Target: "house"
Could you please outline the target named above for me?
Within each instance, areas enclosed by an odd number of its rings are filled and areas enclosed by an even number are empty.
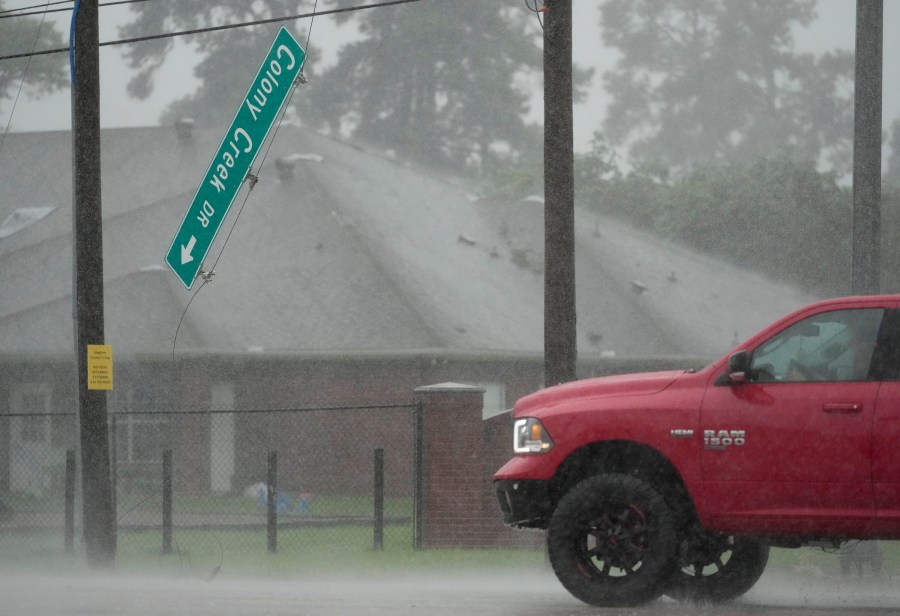
[[[180,122],[176,126],[105,129],[101,134],[106,343],[113,347],[114,387],[108,398],[119,462],[136,464],[157,459],[162,446],[177,446],[191,471],[178,480],[196,489],[237,490],[258,478],[262,462],[241,461],[260,429],[241,415],[225,413],[200,421],[149,411],[274,410],[408,401],[417,386],[448,381],[475,384],[485,389],[485,417],[510,407],[516,398],[543,386],[543,206],[538,199],[503,204],[475,198],[464,184],[394,160],[390,156],[290,125],[282,125],[253,168],[260,182],[243,186],[203,266],[215,276],[187,291],[164,264],[164,256],[221,139],[221,130]],[[38,470],[54,464],[54,451],[73,442],[72,417],[49,417],[49,413],[69,414],[74,406],[72,283],[71,136],[67,131],[8,134],[0,162],[0,490],[42,489],[50,480]],[[769,321],[813,299],[801,291],[640,232],[620,222],[579,209],[576,222],[579,371],[583,375],[661,366],[692,365],[720,355]],[[307,443],[313,453],[293,461],[296,476],[308,477],[335,442]],[[303,437],[281,419],[271,419],[282,448]],[[412,438],[375,429],[379,412],[373,411],[359,424],[406,447]],[[356,443],[364,452],[374,437]]]

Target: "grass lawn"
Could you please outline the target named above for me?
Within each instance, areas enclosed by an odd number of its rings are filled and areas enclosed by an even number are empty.
[[[510,572],[546,567],[543,550],[414,550],[411,524],[385,526],[382,550],[375,551],[372,526],[288,527],[278,529],[276,553],[268,553],[266,529],[174,529],[172,554],[161,554],[162,534],[159,528],[143,530],[119,530],[115,571],[125,573],[153,574],[206,578],[213,576],[250,576],[285,577],[364,573],[368,574],[389,572],[498,569]],[[69,572],[85,568],[83,558],[64,554],[62,530],[52,529],[22,533],[0,532],[0,574],[5,571]],[[771,550],[769,569],[840,575],[840,563],[836,552],[811,548]],[[879,545],[884,558],[884,573],[890,577],[900,570],[900,542],[881,541]]]
[[[241,576],[289,577],[362,573],[366,574],[410,571],[423,572],[453,569],[531,569],[544,566],[544,552],[532,550],[415,550],[412,546],[411,526],[385,527],[383,551],[373,548],[373,530],[369,527],[338,527],[279,531],[276,553],[267,552],[267,536],[265,530],[227,531],[175,530],[171,554],[161,554],[161,534],[158,530],[119,532],[115,568],[117,572],[184,577],[208,578],[214,575]],[[63,553],[61,533],[31,533],[27,536],[0,535],[0,571],[37,571],[63,573],[85,568],[81,558]]]

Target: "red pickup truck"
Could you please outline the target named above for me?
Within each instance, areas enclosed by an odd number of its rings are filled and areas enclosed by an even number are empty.
[[[753,587],[766,566],[770,547],[798,547],[822,540],[837,545],[851,539],[900,539],[900,295],[840,298],[816,303],[786,316],[704,369],[592,378],[552,387],[519,399],[513,412],[515,456],[494,475],[496,492],[505,522],[516,527],[546,529],[549,560],[562,585],[583,602],[599,606],[636,605],[665,594],[682,601],[727,602]]]

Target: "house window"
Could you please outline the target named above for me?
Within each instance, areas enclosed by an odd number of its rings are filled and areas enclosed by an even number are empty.
[[[475,382],[466,384],[473,386],[479,387],[485,390],[483,400],[482,418],[485,419],[498,415],[506,410],[506,399],[505,384],[498,382]]]
[[[163,451],[168,445],[169,416],[161,413],[170,410],[169,397],[162,387],[146,385],[116,387],[110,394],[110,403],[115,420],[115,431],[114,435],[117,463],[138,463],[157,462],[161,460]]]

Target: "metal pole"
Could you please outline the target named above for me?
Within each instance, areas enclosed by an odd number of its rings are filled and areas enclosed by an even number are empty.
[[[384,449],[380,448],[376,448],[374,452],[374,550],[378,551],[383,549],[384,523]]]
[[[276,483],[277,475],[277,454],[274,450],[268,453],[267,474],[267,544],[268,552],[273,553],[277,552],[277,487]]]
[[[883,47],[883,0],[857,0],[856,32],[855,85],[853,170],[853,212],[851,274],[851,290],[855,295],[876,294],[880,288],[880,222],[881,174],[882,82]]]
[[[422,548],[423,544],[424,498],[424,436],[422,403],[418,402],[413,414],[414,422],[414,460],[413,513],[413,547],[417,550]]]
[[[574,153],[572,63],[572,0],[551,0],[547,4],[549,10],[544,21],[544,161],[545,197],[545,297],[544,318],[545,340],[545,384],[549,386],[576,379],[577,352],[575,290],[574,201]]]
[[[111,508],[113,519],[112,532],[117,542],[118,521],[117,498],[117,472],[118,468],[117,455],[118,450],[117,445],[118,441],[117,416],[116,413],[107,414],[110,420],[110,476]]]
[[[162,517],[162,532],[163,536],[162,549],[162,554],[171,554],[172,550],[172,520],[173,498],[172,463],[172,450],[168,449],[163,452],[162,477],[162,498],[163,502]]]
[[[88,344],[104,344],[102,229],[100,160],[98,0],[82,0],[74,17],[74,64],[72,94],[74,285],[73,289],[75,354],[78,375],[76,400],[80,447],[83,501],[84,535],[88,563],[93,567],[112,565],[115,555],[114,517],[111,506],[111,496],[106,397],[105,390],[88,390],[87,349]]]
[[[64,548],[66,553],[70,554],[74,553],[74,529],[75,507],[76,460],[74,450],[70,449],[66,451],[65,466],[65,533]]]

